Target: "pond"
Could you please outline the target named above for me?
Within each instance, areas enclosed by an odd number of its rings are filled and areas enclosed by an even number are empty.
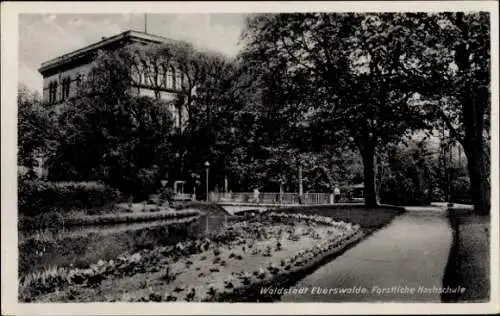
[[[187,218],[135,223],[124,223],[108,225],[72,227],[64,227],[58,230],[26,231],[19,231],[19,276],[39,270],[54,267],[72,266],[82,268],[101,260],[111,260],[123,254],[130,254],[145,249],[169,245],[192,238],[198,238],[204,235],[218,232],[226,221],[228,217],[203,215]]]

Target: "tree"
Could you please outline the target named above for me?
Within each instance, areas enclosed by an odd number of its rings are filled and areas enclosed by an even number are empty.
[[[442,194],[439,194],[440,174],[439,156],[437,144],[430,141],[428,137],[416,137],[414,134],[412,137],[388,146],[387,153],[386,179],[381,186],[381,201],[384,203],[404,205],[426,205],[431,201],[442,200]]]
[[[413,72],[420,76],[431,78],[429,84],[423,85],[421,93],[434,103],[439,123],[443,124],[453,138],[460,142],[465,152],[470,180],[470,195],[473,201],[475,211],[480,214],[489,214],[490,205],[489,154],[490,99],[490,15],[485,12],[478,12],[468,13],[458,12],[432,15],[428,20],[428,37],[421,39],[427,48],[427,54],[422,55],[419,63]]]
[[[53,127],[53,121],[51,111],[43,106],[40,95],[29,90],[24,84],[20,84],[18,91],[18,165],[25,165],[29,167],[33,166],[35,158],[40,156],[46,159],[50,157],[54,149],[55,134],[56,130]]]
[[[96,60],[89,80],[77,98],[67,102],[58,118],[61,135],[57,158],[52,161],[52,178],[80,180],[101,180],[119,189],[124,193],[133,195],[139,198],[144,198],[159,186],[160,177],[168,172],[173,154],[171,147],[172,119],[167,103],[153,98],[136,96],[130,88],[130,81],[133,74],[127,62],[129,56],[125,50],[101,54]]]
[[[308,121],[310,126],[319,132],[314,139],[321,139],[325,142],[343,143],[347,140],[358,148],[363,160],[365,191],[365,204],[376,205],[375,174],[374,160],[376,148],[401,137],[412,130],[426,127],[426,113],[411,100],[415,97],[414,78],[403,71],[425,49],[416,39],[415,32],[422,32],[417,28],[424,14],[359,14],[313,13],[308,14],[268,14],[252,16],[248,19],[244,36],[246,43],[244,55],[255,64],[263,64],[268,74],[273,74],[281,79],[273,81],[280,85],[274,92],[280,92],[282,104],[292,105],[298,121]]]
[[[175,42],[155,45],[132,45],[118,51],[101,53],[95,62],[89,81],[81,91],[79,98],[68,102],[66,109],[60,117],[60,125],[65,132],[58,162],[61,177],[99,178],[124,189],[143,186],[137,178],[150,179],[167,176],[172,181],[181,179],[190,180],[190,175],[204,169],[203,164],[207,159],[211,162],[212,176],[210,181],[219,181],[230,168],[230,158],[235,145],[234,139],[238,122],[234,119],[239,105],[236,99],[239,67],[235,61],[217,53],[196,51],[188,44]],[[185,116],[184,129],[173,132],[169,112],[172,108],[178,111],[178,117]],[[137,97],[137,88],[147,88],[152,92],[149,97]],[[175,96],[166,101],[164,97],[166,92],[175,92]],[[172,67],[172,74],[166,73]],[[167,77],[175,74],[175,78]]]

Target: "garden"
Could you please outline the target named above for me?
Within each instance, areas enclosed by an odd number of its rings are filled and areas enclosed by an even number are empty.
[[[28,274],[20,279],[19,300],[26,302],[81,302],[104,301],[112,302],[177,301],[264,301],[280,299],[276,297],[262,297],[259,293],[261,287],[271,285],[291,285],[326,260],[331,259],[362,239],[366,235],[361,225],[336,220],[331,217],[309,214],[289,214],[281,212],[268,212],[259,215],[230,217],[221,229],[198,237],[188,236],[174,244],[148,247],[135,253],[124,254],[108,260],[98,260],[86,267],[56,267]]]

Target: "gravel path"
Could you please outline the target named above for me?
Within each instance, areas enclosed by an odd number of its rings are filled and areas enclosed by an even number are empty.
[[[386,227],[381,229],[341,256],[320,268],[316,271],[299,282],[294,288],[307,288],[306,294],[287,294],[282,297],[283,302],[361,302],[387,301],[412,302],[440,302],[440,295],[439,291],[442,287],[442,281],[452,241],[452,232],[443,209],[436,207],[412,207],[404,214],[396,218]]]

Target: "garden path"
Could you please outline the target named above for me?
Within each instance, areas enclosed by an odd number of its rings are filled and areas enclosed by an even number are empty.
[[[304,295],[287,294],[282,297],[282,301],[287,302],[373,302],[378,301],[411,302],[440,302],[440,294],[434,291],[425,293],[419,292],[419,287],[432,288],[441,288],[444,274],[452,241],[452,231],[449,225],[444,208],[434,207],[411,207],[405,213],[397,217],[387,226],[376,232],[363,241],[334,260],[321,267],[312,274],[306,277],[297,284],[296,288],[308,287],[308,292]],[[366,288],[366,292],[362,294],[336,294],[332,291],[327,295],[311,293],[314,286],[326,289]],[[392,290],[395,286],[397,293],[382,293],[378,290],[373,291],[375,286],[381,289]],[[414,294],[403,293],[412,288],[416,290]]]

